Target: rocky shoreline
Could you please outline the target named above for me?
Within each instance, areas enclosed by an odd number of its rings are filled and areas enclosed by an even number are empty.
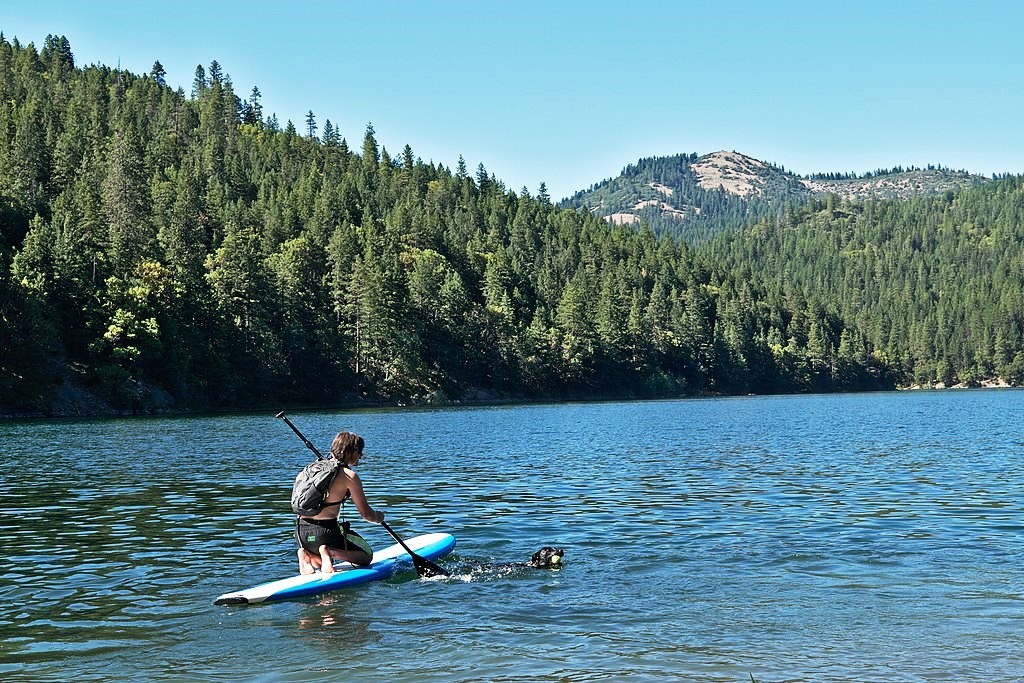
[[[181,406],[165,391],[139,384],[134,388],[132,405],[117,407],[85,388],[65,383],[58,389],[55,400],[47,407],[21,410],[0,407],[0,420],[123,417],[138,417],[164,415],[190,415],[278,410],[283,406],[258,404],[216,408],[208,406]],[[680,396],[643,397],[631,396],[557,396],[543,397],[507,396],[484,390],[470,390],[458,399],[450,399],[441,392],[417,400],[399,399],[390,400],[350,397],[330,405],[305,405],[287,404],[288,409],[319,410],[350,410],[366,408],[452,406],[515,404],[558,401],[588,401],[633,400],[679,398]],[[897,391],[996,389],[1015,388],[1011,384],[1000,378],[992,378],[976,383],[961,383],[950,385],[941,382],[929,385],[915,384],[895,387]]]

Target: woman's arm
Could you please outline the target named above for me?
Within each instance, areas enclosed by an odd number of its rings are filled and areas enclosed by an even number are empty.
[[[381,523],[385,518],[384,514],[373,509],[367,502],[361,485],[361,481],[358,475],[353,471],[349,469],[349,490],[352,500],[360,514],[366,521],[377,524]]]

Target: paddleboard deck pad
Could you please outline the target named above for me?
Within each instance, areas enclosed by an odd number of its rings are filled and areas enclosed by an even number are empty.
[[[309,575],[300,575],[263,584],[240,591],[223,594],[213,602],[217,605],[249,604],[292,599],[324,593],[391,577],[401,562],[412,563],[411,556],[397,543],[381,551],[374,553],[373,562],[368,566],[360,567],[346,563],[338,563],[333,574],[314,573]],[[434,533],[404,539],[407,546],[416,554],[429,560],[445,556],[453,550],[456,542],[454,536],[444,533]]]

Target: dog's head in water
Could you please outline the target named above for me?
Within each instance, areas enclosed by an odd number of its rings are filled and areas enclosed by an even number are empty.
[[[564,556],[564,551],[560,548],[545,546],[533,554],[529,563],[531,567],[542,569],[552,569],[561,567]]]

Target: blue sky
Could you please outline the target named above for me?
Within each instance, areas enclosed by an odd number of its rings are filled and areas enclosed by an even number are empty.
[[[218,61],[242,98],[258,85],[265,111],[302,127],[310,109],[321,126],[329,118],[357,148],[370,121],[381,144],[396,155],[407,142],[418,157],[453,167],[461,154],[472,170],[481,162],[512,190],[536,189],[543,180],[555,200],[616,174],[641,157],[734,149],[802,174],[833,171],[852,172],[933,163],[985,174],[1024,171],[1024,52],[1019,48],[1024,4],[1013,1],[859,1],[594,2],[520,0],[289,3],[233,0],[154,2],[55,0],[0,0],[0,28],[6,37],[41,46],[47,34],[67,35],[79,66],[101,63],[145,74],[159,59],[170,83],[190,91],[196,65]]]

